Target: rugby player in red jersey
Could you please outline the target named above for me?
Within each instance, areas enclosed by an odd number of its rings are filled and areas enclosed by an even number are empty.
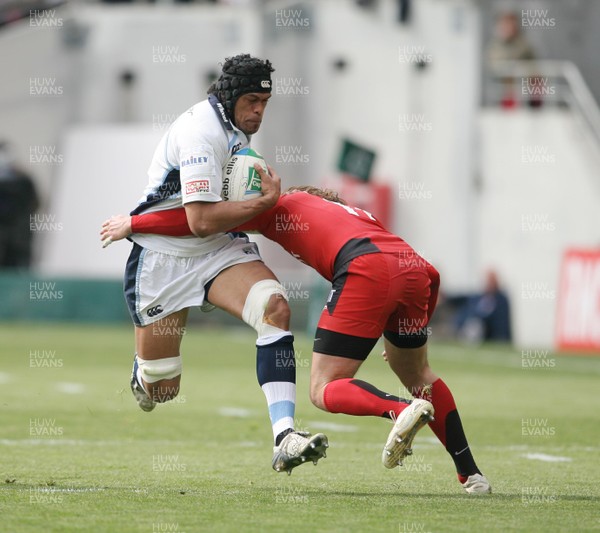
[[[452,394],[444,382],[430,368],[427,356],[428,323],[435,308],[439,286],[439,275],[435,268],[416,253],[404,240],[388,231],[368,212],[348,205],[334,192],[311,187],[293,187],[281,195],[275,206],[238,227],[234,231],[256,231],[279,244],[288,252],[314,269],[333,284],[315,334],[311,372],[310,397],[314,405],[328,412],[362,416],[374,416],[397,419],[381,456],[384,466],[394,468],[408,452],[414,434],[427,421],[454,461],[459,480],[469,494],[490,493],[492,488],[477,466],[470,450]],[[115,241],[136,232],[157,232],[175,235],[191,235],[184,210],[170,210],[134,217],[116,216],[105,222],[100,238]],[[405,400],[383,392],[354,376],[383,333],[385,356],[391,368],[415,398],[410,407],[414,413],[409,418]],[[399,436],[407,447],[398,452]],[[432,408],[433,404],[435,419],[431,421]],[[410,432],[404,426],[411,424]]]

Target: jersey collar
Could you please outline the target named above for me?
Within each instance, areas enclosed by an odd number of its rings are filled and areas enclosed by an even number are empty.
[[[208,100],[220,121],[222,125],[226,130],[233,131],[237,129],[230,120],[224,107],[215,95],[212,94],[208,96]]]
[[[229,118],[227,113],[221,102],[220,102],[216,96],[211,94],[208,98],[208,100],[219,120],[221,124],[226,131],[230,131],[238,136],[243,135],[248,144],[251,139],[251,135],[246,134],[241,130],[234,125]]]

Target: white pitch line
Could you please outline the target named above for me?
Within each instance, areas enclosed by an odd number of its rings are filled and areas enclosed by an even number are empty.
[[[57,391],[67,394],[81,394],[85,391],[86,387],[83,383],[66,382],[59,382],[54,385]]]
[[[218,414],[222,416],[240,418],[250,418],[253,414],[251,410],[243,408],[235,407],[223,407],[218,409]]]
[[[20,446],[24,445],[37,446],[54,446],[58,445],[63,446],[72,446],[107,445],[122,444],[122,441],[91,441],[72,439],[55,439],[39,438],[37,439],[0,439],[0,445],[11,446]]]
[[[561,456],[556,456],[540,453],[528,453],[521,456],[531,460],[537,460],[545,462],[571,462],[573,458]]]
[[[326,422],[316,421],[309,421],[309,427],[317,429],[336,431],[343,432],[355,432],[359,430],[357,426]]]
[[[48,487],[37,487],[26,489],[31,492],[40,493],[79,493],[98,492],[105,491],[105,488],[70,488]]]

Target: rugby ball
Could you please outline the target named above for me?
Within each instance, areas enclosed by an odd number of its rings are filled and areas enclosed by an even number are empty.
[[[263,157],[251,148],[244,148],[235,153],[227,162],[223,168],[222,177],[222,189],[221,196],[224,201],[243,201],[262,196],[260,175],[254,168],[254,163],[259,163],[266,172],[267,170],[266,162]]]

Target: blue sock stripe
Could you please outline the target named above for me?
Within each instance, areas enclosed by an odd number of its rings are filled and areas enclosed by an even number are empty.
[[[294,418],[295,410],[295,406],[294,402],[290,401],[280,401],[269,405],[269,413],[272,425],[283,418],[287,417]]]

